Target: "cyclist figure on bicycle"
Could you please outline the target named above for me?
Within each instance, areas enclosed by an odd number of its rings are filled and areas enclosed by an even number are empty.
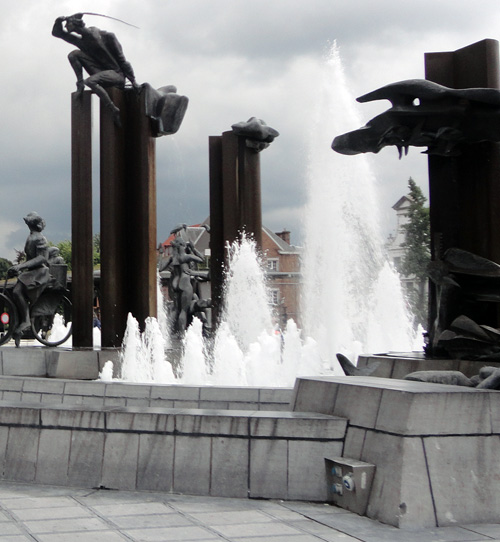
[[[35,212],[31,212],[23,219],[31,232],[26,241],[24,250],[27,260],[8,269],[8,276],[18,276],[17,282],[13,289],[13,297],[21,320],[13,335],[17,347],[24,332],[31,327],[29,310],[31,305],[35,303],[47,286],[51,283],[52,277],[49,272],[49,247],[48,242],[42,232],[46,225],[44,220]]]

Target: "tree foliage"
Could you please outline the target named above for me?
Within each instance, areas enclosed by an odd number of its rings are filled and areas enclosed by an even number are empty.
[[[59,248],[60,254],[63,258],[68,266],[68,269],[71,270],[72,252],[72,242],[69,240],[65,240],[60,242],[55,245]],[[93,263],[94,267],[100,265],[100,234],[96,233],[93,237]]]
[[[14,265],[11,261],[5,258],[0,258],[0,279],[4,280],[7,276],[7,270]]]
[[[410,203],[408,213],[408,222],[403,226],[406,236],[403,246],[405,250],[400,269],[401,273],[405,276],[414,278],[415,286],[413,291],[408,292],[410,305],[411,305],[417,321],[425,325],[427,316],[427,300],[425,290],[425,285],[428,279],[427,270],[431,258],[430,247],[430,220],[429,209],[426,205],[427,201],[420,188],[411,177],[408,182]]]

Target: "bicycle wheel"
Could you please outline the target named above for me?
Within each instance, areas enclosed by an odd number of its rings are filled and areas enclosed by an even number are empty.
[[[34,316],[31,321],[31,328],[36,339],[43,344],[47,346],[57,346],[62,344],[68,340],[72,333],[72,304],[68,298],[63,296],[53,316],[43,315]]]
[[[11,338],[16,327],[17,323],[17,312],[14,304],[5,294],[0,294],[0,345],[7,343]]]

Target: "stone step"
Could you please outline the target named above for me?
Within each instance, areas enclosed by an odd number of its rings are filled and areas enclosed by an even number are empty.
[[[198,495],[326,501],[327,496],[324,457],[341,454],[348,420],[323,414],[271,411],[244,411],[168,408],[109,407],[80,405],[50,405],[12,401],[0,401],[0,480],[92,488],[99,487],[127,490],[154,490]]]

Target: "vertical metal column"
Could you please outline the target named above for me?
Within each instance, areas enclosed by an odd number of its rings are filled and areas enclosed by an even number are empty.
[[[73,315],[73,347],[93,347],[93,304],[94,294],[93,271],[92,205],[92,148],[91,91],[85,91],[79,96],[73,92],[71,98],[71,147],[72,159],[71,166],[72,188],[71,196],[72,250],[72,289]]]
[[[100,118],[100,218],[101,240],[101,268],[100,291],[101,321],[101,345],[107,347],[120,347],[126,326],[127,311],[124,299],[124,293],[128,286],[125,279],[125,257],[124,252],[126,245],[124,222],[127,215],[125,210],[126,196],[123,180],[125,168],[125,128],[127,120],[122,93],[112,89],[110,93],[114,102],[121,109],[122,128],[115,126],[112,116],[109,111],[101,104]]]
[[[116,127],[109,111],[101,105],[101,301],[102,345],[108,347],[120,347],[124,335],[128,313],[132,313],[142,327],[147,316],[157,317],[156,236],[156,197],[155,142],[151,135],[149,120],[145,115],[143,99],[131,90],[122,91],[112,88],[109,93],[121,112],[121,127]]]
[[[247,146],[244,138],[239,137],[238,162],[239,203],[240,223],[240,230],[243,230],[254,238],[258,250],[262,251],[262,214],[260,160],[260,154]]]
[[[211,259],[210,271],[211,275],[213,308],[212,310],[213,320],[216,326],[223,294],[224,267],[226,263],[225,243],[231,243],[240,237],[243,231],[255,238],[258,251],[262,249],[261,179],[260,174],[260,155],[246,146],[245,138],[236,136],[233,131],[228,131],[219,136],[210,136],[209,141],[210,179],[210,215],[211,233],[210,237]]]
[[[209,177],[210,181],[209,185],[210,213],[210,272],[212,307],[212,325],[216,326],[219,320],[223,293],[223,271],[225,260],[225,253],[223,204],[222,171],[222,136],[209,136]]]
[[[439,259],[448,248],[454,247],[463,249],[500,263],[500,144],[487,142],[478,144],[464,145],[460,156],[449,158],[429,155],[429,183],[432,259]],[[486,39],[453,52],[426,53],[425,58],[425,69],[426,79],[451,88],[500,88],[499,71],[499,49],[497,40]],[[500,322],[495,308],[492,304],[488,315],[482,303],[480,323],[497,327]],[[429,306],[430,323],[434,320],[436,313],[436,292],[431,284]],[[476,315],[468,314],[473,320]]]
[[[151,134],[150,120],[146,115],[144,98],[132,90],[124,92],[127,115],[125,170],[124,182],[127,195],[127,215],[124,226],[127,237],[124,266],[128,269],[126,294],[127,298],[127,310],[132,313],[142,328],[147,317],[157,316],[157,235],[156,165],[155,140]]]

